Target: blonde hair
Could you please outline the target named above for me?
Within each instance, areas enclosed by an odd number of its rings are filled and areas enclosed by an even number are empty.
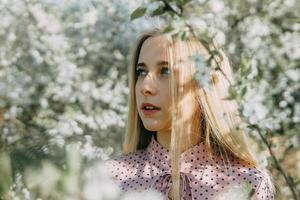
[[[227,154],[233,155],[250,166],[256,166],[257,162],[253,154],[250,150],[244,134],[242,130],[237,128],[241,121],[237,114],[238,107],[236,102],[232,100],[226,100],[229,86],[233,83],[232,73],[228,59],[222,50],[217,47],[215,43],[209,45],[219,51],[220,56],[217,60],[218,64],[222,71],[216,70],[212,70],[211,75],[211,89],[203,88],[194,78],[196,70],[195,63],[186,59],[198,52],[206,58],[210,56],[207,50],[200,41],[191,37],[184,41],[176,37],[174,38],[168,38],[169,45],[167,49],[171,71],[170,76],[170,80],[172,100],[172,124],[170,150],[171,158],[173,189],[173,196],[176,200],[180,198],[180,180],[179,161],[182,150],[183,143],[188,144],[192,142],[194,137],[196,137],[203,141],[208,148],[210,157],[215,153],[219,153],[224,159],[225,164],[231,164]],[[132,55],[131,66],[129,72],[129,109],[126,132],[123,147],[123,154],[134,152],[138,149],[143,149],[149,144],[151,136],[144,127],[138,114],[136,102],[135,89],[136,80],[135,71],[140,51],[144,41],[151,37],[164,35],[161,30],[157,29],[142,34],[138,39],[136,45],[133,49]],[[215,61],[211,65],[217,65]]]

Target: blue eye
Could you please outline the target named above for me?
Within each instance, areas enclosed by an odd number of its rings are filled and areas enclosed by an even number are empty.
[[[170,74],[170,69],[167,67],[162,67],[162,70],[160,71],[167,72],[163,74]]]
[[[136,72],[136,76],[139,77],[140,76],[143,71],[144,73],[144,70],[142,69],[137,69]]]
[[[143,76],[141,75],[146,75],[146,71],[143,69],[140,68],[136,69],[136,77]],[[169,75],[170,73],[170,69],[167,67],[162,67],[161,72],[161,74],[164,74]],[[141,74],[144,72],[145,72],[145,74]]]

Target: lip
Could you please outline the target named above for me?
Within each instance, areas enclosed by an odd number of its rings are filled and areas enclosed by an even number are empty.
[[[142,111],[145,116],[150,116],[160,111],[161,110],[145,110],[143,109]]]
[[[159,107],[153,104],[145,102],[143,102],[140,108],[142,109],[146,106],[150,106],[159,108]]]
[[[149,103],[142,103],[141,108],[142,111],[145,116],[150,116],[160,111],[160,108],[157,106],[153,104]],[[142,109],[146,106],[151,106],[159,108],[159,110],[148,110]]]

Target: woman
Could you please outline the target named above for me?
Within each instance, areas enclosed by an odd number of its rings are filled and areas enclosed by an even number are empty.
[[[257,169],[256,159],[249,149],[242,130],[237,128],[240,121],[237,115],[237,107],[235,102],[224,99],[228,93],[228,87],[233,80],[229,63],[224,53],[213,44],[210,45],[220,52],[220,56],[212,63],[212,67],[218,65],[222,71],[216,70],[211,72],[211,87],[207,88],[196,80],[195,76],[199,67],[206,67],[197,65],[193,56],[199,54],[206,59],[210,56],[206,49],[199,41],[191,37],[184,41],[176,37],[171,38],[164,35],[160,29],[141,34],[133,51],[132,63],[130,71],[130,83],[129,112],[127,124],[127,129],[123,146],[123,155],[106,163],[110,170],[115,181],[126,191],[134,190],[141,191],[152,188],[161,192],[170,199],[214,199],[234,185],[250,184],[256,199],[273,199],[273,186],[267,173]]]

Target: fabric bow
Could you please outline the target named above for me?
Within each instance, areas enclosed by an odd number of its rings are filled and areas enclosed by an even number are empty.
[[[181,190],[180,195],[181,195],[181,199],[188,200],[192,200],[193,198],[192,188],[190,185],[190,184],[192,180],[192,174],[184,173],[185,172],[180,172],[180,186]],[[172,187],[171,188],[172,185],[171,174],[166,172],[166,173],[157,177],[154,181],[153,187],[154,189],[159,191],[166,195],[168,198],[169,194],[169,193]]]

